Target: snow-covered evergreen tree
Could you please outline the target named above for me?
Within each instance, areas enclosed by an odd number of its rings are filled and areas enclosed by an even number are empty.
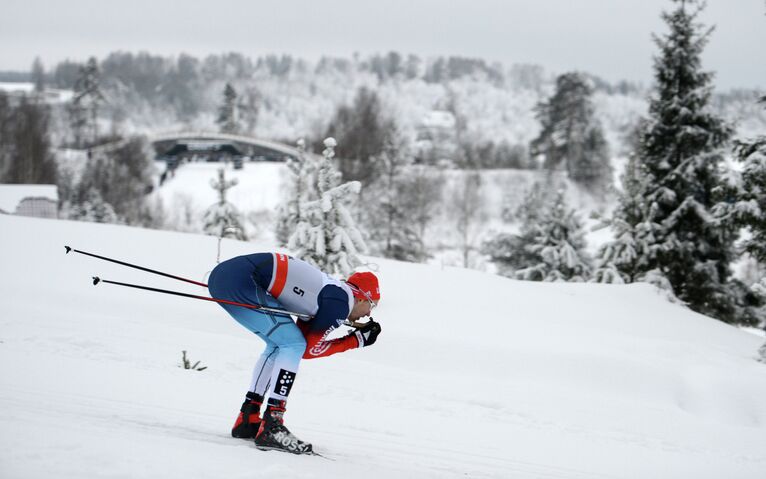
[[[649,119],[642,135],[636,158],[644,175],[638,195],[644,202],[640,220],[629,219],[630,226],[649,225],[649,231],[641,232],[643,245],[637,252],[638,273],[657,280],[663,278],[672,286],[673,293],[693,310],[728,321],[736,320],[737,308],[733,293],[728,286],[734,234],[731,229],[723,227],[711,211],[717,200],[716,193],[721,184],[720,168],[723,157],[723,148],[732,130],[721,120],[709,111],[708,105],[711,92],[711,73],[702,71],[700,57],[709,34],[696,21],[700,8],[694,0],[677,1],[676,9],[661,15],[671,31],[666,36],[654,38],[661,52],[655,59],[655,87],[650,103]],[[627,276],[634,274],[631,263],[616,266]]]
[[[732,213],[739,224],[748,228],[750,232],[750,236],[744,240],[744,249],[762,264],[766,265],[766,134],[755,139],[747,141],[738,141],[735,146],[736,159],[742,164],[741,177],[741,185],[737,193],[737,199]],[[766,96],[760,100],[766,106]]]
[[[13,107],[4,94],[0,99],[0,183],[22,183],[51,184],[57,182],[57,166],[51,149],[51,108],[43,102],[22,96]]]
[[[285,194],[277,212],[276,229],[276,237],[281,245],[286,246],[291,236],[296,229],[301,217],[301,205],[316,199],[316,188],[312,189],[311,185],[316,183],[316,172],[317,162],[307,156],[305,149],[305,143],[304,139],[298,139],[297,146],[299,153],[297,157],[289,157],[286,163],[288,176],[284,190]]]
[[[496,267],[499,274],[509,277],[514,277],[516,271],[540,262],[540,257],[528,248],[536,243],[538,231],[536,227],[540,224],[540,220],[544,213],[549,207],[550,199],[547,193],[548,189],[538,182],[533,184],[531,188],[527,191],[521,204],[515,208],[505,205],[502,217],[508,223],[517,222],[521,224],[520,230],[518,234],[503,232],[497,234],[482,245],[483,252],[488,255]]]
[[[300,206],[300,220],[295,231],[290,238],[289,246],[298,257],[318,267],[327,273],[348,276],[354,268],[362,263],[357,254],[366,252],[367,247],[347,207],[353,196],[359,194],[362,185],[357,181],[340,184],[341,175],[332,163],[336,142],[334,138],[330,137],[324,140],[325,149],[316,171],[316,181],[311,187],[315,189],[318,198]]]
[[[71,135],[72,146],[79,148],[83,147],[85,142],[87,125],[87,113],[85,109],[79,101],[75,100],[77,92],[76,91],[72,101],[68,103],[65,107],[68,119],[68,124]]]
[[[236,134],[241,132],[241,127],[239,117],[239,110],[238,95],[235,89],[230,83],[226,83],[223,94],[223,101],[218,111],[218,116],[216,122],[221,133]]]
[[[32,66],[31,73],[32,81],[34,85],[34,90],[36,94],[40,94],[44,91],[46,82],[44,66],[39,56],[34,59]]]
[[[70,126],[73,133],[76,146],[81,147],[83,141],[87,140],[92,145],[98,141],[98,112],[105,99],[100,86],[100,75],[96,59],[92,56],[85,66],[81,67],[74,88],[74,94],[71,102],[67,108],[69,114]]]
[[[642,253],[641,258],[646,258],[644,238],[656,225],[644,224],[643,220],[645,216],[646,203],[640,195],[644,189],[642,182],[643,177],[634,155],[630,157],[622,177],[622,190],[617,207],[608,223],[614,232],[614,239],[601,246],[595,260],[595,268],[591,281],[595,282],[623,284],[637,281],[642,278],[639,263],[639,249]]]
[[[734,229],[745,228],[748,233],[740,245],[744,251],[757,261],[762,271],[766,266],[766,135],[762,135],[754,139],[735,142],[734,152],[736,158],[742,165],[741,171],[730,175],[726,191],[726,200],[716,205],[716,212]],[[763,322],[765,312],[759,309],[766,301],[766,275],[749,285],[755,296],[753,298],[743,292],[745,307],[749,307],[741,317],[745,317],[745,322]],[[766,106],[766,95],[759,100]]]
[[[475,253],[480,249],[477,245],[478,239],[486,224],[487,216],[486,201],[481,187],[482,181],[481,176],[477,170],[463,172],[448,201],[447,206],[450,210],[450,215],[454,222],[454,229],[457,235],[457,247],[462,257],[462,267],[467,268],[474,267],[476,263]]]
[[[225,180],[225,170],[222,168],[218,170],[218,180],[211,180],[211,187],[217,191],[219,196],[218,202],[214,204],[205,212],[204,219],[204,229],[205,233],[221,238],[226,237],[232,237],[242,240],[246,240],[247,236],[243,226],[241,216],[235,206],[226,200],[226,194],[227,190],[236,185],[238,180]]]
[[[409,194],[408,167],[413,161],[409,140],[395,127],[385,139],[382,153],[375,158],[380,175],[370,188],[364,189],[367,197],[365,203],[370,206],[364,209],[368,235],[373,238],[373,246],[378,253],[385,257],[405,261],[418,262],[425,259],[421,254],[423,249],[418,236],[414,219],[413,196]]]
[[[553,199],[551,192],[559,190],[549,176],[545,181],[537,181],[529,189],[520,205],[513,209],[506,205],[502,215],[504,220],[510,222],[517,221],[523,224],[532,224],[537,221]]]
[[[445,177],[440,169],[422,165],[409,165],[399,182],[397,194],[406,206],[411,228],[414,233],[414,241],[418,246],[416,257],[418,261],[423,261],[431,255],[425,245],[426,232],[442,206],[442,199],[445,181]]]
[[[526,264],[515,271],[514,276],[519,279],[538,281],[564,281],[581,282],[587,280],[591,271],[590,260],[585,250],[586,246],[583,227],[574,210],[566,208],[564,193],[560,190],[550,206],[540,218],[538,222],[524,225],[521,235],[517,236],[518,246],[522,250]]]
[[[62,207],[62,213],[69,219],[100,223],[120,223],[119,219],[112,206],[107,202],[103,198],[97,189],[91,188],[86,192],[84,201],[74,205],[67,203]]]
[[[375,160],[383,150],[386,139],[390,134],[390,130],[394,128],[393,122],[385,118],[379,96],[375,91],[362,86],[357,92],[352,104],[338,107],[326,130],[325,136],[330,137],[342,138],[343,142],[339,147],[337,152],[338,158],[337,163],[344,181],[358,180],[367,185],[373,181],[378,173]]]
[[[429,227],[440,211],[445,179],[443,173],[439,168],[423,165],[406,164],[394,178],[392,190],[385,190],[387,181],[378,181],[369,189],[365,189],[364,205],[372,205],[363,212],[368,235],[373,239],[373,246],[378,254],[405,261],[421,262],[431,257],[424,240]]]
[[[243,94],[238,105],[238,109],[240,113],[240,123],[242,127],[242,131],[239,133],[243,133],[250,135],[254,135],[258,119],[260,107],[260,95],[258,91],[255,87],[251,87],[243,92]]]
[[[504,232],[497,234],[483,243],[481,251],[488,255],[490,259],[495,265],[498,274],[508,277],[515,277],[515,272],[526,267],[531,264],[537,264],[539,257],[529,251],[528,246],[533,244],[535,231],[531,229],[525,229],[519,234],[515,234]]]
[[[0,180],[4,177],[13,159],[14,148],[13,144],[14,132],[14,109],[9,100],[8,95],[4,92],[0,92]]]
[[[121,222],[131,225],[152,226],[163,214],[156,209],[156,215],[152,215],[153,206],[148,203],[148,195],[154,188],[152,152],[145,137],[130,137],[92,151],[83,168],[76,175],[67,168],[60,168],[62,175],[58,182],[62,203],[69,203],[73,209],[78,205],[89,200],[91,190],[97,191],[100,199],[109,204]]]
[[[602,192],[612,184],[612,170],[607,145],[602,128],[595,115],[595,108],[591,99],[593,90],[588,81],[581,73],[571,72],[559,76],[556,81],[556,91],[548,101],[537,104],[537,118],[541,123],[542,129],[538,137],[533,140],[530,147],[531,152],[536,155],[543,155],[545,167],[552,170],[564,167],[572,180],[582,184],[593,191]]]

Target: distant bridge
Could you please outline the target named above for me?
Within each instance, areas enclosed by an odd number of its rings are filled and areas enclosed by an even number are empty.
[[[288,157],[297,158],[300,154],[298,149],[280,143],[253,138],[248,136],[228,134],[205,131],[184,131],[156,134],[148,137],[159,156],[187,156],[193,154],[208,154],[214,160],[219,155],[248,156],[252,159],[258,159],[270,161],[283,161]]]

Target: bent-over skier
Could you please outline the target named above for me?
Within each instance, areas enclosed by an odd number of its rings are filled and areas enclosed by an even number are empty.
[[[381,331],[380,325],[372,320],[341,338],[327,340],[329,334],[348,320],[353,321],[369,315],[381,297],[377,276],[369,272],[354,273],[345,281],[335,279],[304,261],[278,253],[257,253],[233,258],[216,265],[210,276],[207,286],[213,297],[241,303],[250,303],[310,315],[310,319],[299,318],[297,325],[289,315],[219,303],[235,320],[266,342],[266,347],[255,365],[250,386],[231,433],[234,438],[253,438],[259,449],[278,449],[299,454],[312,452],[312,445],[300,440],[285,427],[283,418],[287,398],[294,383],[301,359],[324,357],[350,349],[368,346],[374,343]],[[260,410],[265,398],[267,406],[261,418]]]

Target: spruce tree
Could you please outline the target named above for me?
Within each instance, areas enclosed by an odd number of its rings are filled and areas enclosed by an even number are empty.
[[[376,158],[381,174],[368,191],[366,204],[370,205],[365,210],[365,221],[368,226],[368,232],[374,240],[374,247],[383,257],[406,261],[417,262],[423,260],[420,240],[417,234],[414,216],[416,210],[413,204],[415,198],[409,193],[408,168],[413,159],[408,141],[400,131],[392,129],[385,140],[382,153]]]
[[[407,204],[401,201],[409,199],[406,195],[409,191],[407,182],[397,181],[394,185],[390,196],[377,205],[377,210],[382,215],[384,236],[381,238],[383,241],[381,254],[385,257],[402,261],[421,262],[427,258],[421,239],[418,235],[415,226],[412,222],[412,212]]]
[[[569,178],[596,192],[602,192],[612,184],[612,170],[606,141],[600,124],[595,115],[595,109],[591,99],[593,91],[586,78],[577,72],[571,72],[559,76],[556,81],[556,90],[551,98],[537,105],[537,118],[541,122],[542,130],[538,137],[533,140],[530,146],[531,154],[544,156],[544,167],[552,170],[563,168],[567,171]]]
[[[5,92],[0,91],[0,181],[5,175],[6,170],[10,167],[12,155],[12,149],[13,127],[15,123],[14,118],[14,112],[7,95]]]
[[[0,102],[0,182],[11,183],[51,184],[56,183],[57,175],[57,167],[53,156],[50,139],[50,129],[51,117],[50,108],[42,102],[23,96],[14,108],[2,96]]]
[[[365,87],[361,87],[357,92],[352,105],[339,107],[331,121],[324,136],[338,138],[342,141],[337,150],[338,165],[344,181],[360,181],[368,185],[374,180],[378,173],[374,159],[382,153],[386,139],[394,124],[384,118],[380,100],[376,92]]]
[[[75,205],[65,204],[63,209],[67,218],[74,220],[101,223],[108,223],[112,224],[121,222],[112,205],[105,201],[104,199],[96,188],[90,188],[85,192],[83,200]]]
[[[635,276],[668,283],[677,297],[695,311],[727,321],[736,320],[736,301],[727,285],[733,253],[734,231],[720,226],[720,222],[712,213],[721,184],[720,168],[723,158],[723,148],[732,130],[708,108],[711,91],[712,74],[702,70],[700,57],[710,32],[696,22],[701,8],[696,0],[673,0],[678,6],[671,12],[663,12],[662,17],[670,30],[668,34],[654,39],[660,51],[654,62],[655,87],[650,102],[649,119],[642,133],[636,159],[644,177],[635,196],[644,202],[640,212],[640,219],[626,216],[628,226],[645,229],[636,261],[616,265],[626,277]]]
[[[242,240],[246,240],[247,236],[245,232],[239,212],[234,205],[227,201],[226,196],[227,191],[238,183],[236,179],[230,180],[225,180],[225,170],[222,168],[218,170],[218,180],[211,180],[211,187],[217,191],[219,197],[218,202],[211,206],[206,212],[204,218],[204,231],[208,234],[221,238],[226,237],[231,237]]]
[[[91,146],[96,144],[98,140],[98,116],[101,105],[105,100],[100,85],[100,74],[96,59],[92,56],[85,65],[79,68],[78,77],[74,86],[74,94],[72,100],[67,109],[70,117],[70,125],[73,132],[76,146],[81,147],[85,139]]]
[[[744,241],[743,245],[745,250],[762,264],[766,266],[766,135],[762,135],[752,140],[736,141],[734,150],[736,159],[742,164],[741,179],[733,209],[727,212],[733,216],[739,226],[743,226],[749,229],[750,235]],[[766,107],[766,96],[760,100]]]
[[[647,255],[639,255],[639,251],[645,252],[645,237],[651,233],[652,225],[643,223],[644,214],[646,206],[645,202],[640,195],[644,190],[642,182],[644,178],[636,161],[635,156],[631,156],[622,177],[622,190],[617,207],[608,223],[614,233],[614,239],[601,246],[595,260],[595,270],[591,279],[592,282],[623,284],[637,281],[643,277],[639,263],[639,256],[644,259]]]
[[[241,119],[240,122],[241,129],[240,133],[245,133],[249,135],[254,135],[258,119],[260,107],[260,94],[256,88],[250,88],[245,90],[238,105]]]
[[[41,59],[38,57],[36,57],[33,62],[31,71],[32,79],[34,86],[34,90],[36,94],[42,94],[45,88],[46,81],[45,76],[45,71]]]
[[[566,207],[564,193],[560,190],[548,208],[535,223],[531,222],[523,226],[521,234],[516,236],[517,246],[522,253],[518,258],[518,268],[513,275],[518,279],[537,281],[559,281],[582,282],[588,279],[591,269],[590,260],[585,250],[586,246],[583,227],[574,210]]]
[[[741,228],[745,228],[747,232],[739,247],[757,261],[762,268],[766,268],[766,134],[753,139],[736,141],[734,148],[735,157],[742,165],[741,171],[731,177],[726,189],[726,200],[716,205],[716,212],[726,220],[723,221],[736,231]],[[766,277],[762,277],[754,284],[750,286],[750,291],[739,288],[741,306],[743,311],[738,314],[740,322],[758,323],[764,320],[764,309],[759,309],[766,301]],[[766,95],[759,100],[766,106]]]
[[[426,233],[429,226],[438,213],[441,207],[445,178],[441,170],[424,165],[409,165],[398,186],[398,195],[406,206],[411,229],[414,233],[413,242],[417,245],[416,256],[416,261],[425,261],[430,255],[425,244]]]
[[[83,170],[75,176],[69,168],[63,168],[59,186],[59,193],[62,203],[67,203],[67,209],[76,213],[77,206],[88,201],[96,205],[101,201],[109,205],[120,222],[131,225],[150,226],[162,212],[151,207],[147,201],[154,187],[154,183],[152,154],[146,138],[136,136],[123,139],[108,146],[92,149]],[[98,192],[98,198],[91,194],[91,190]],[[101,215],[108,219],[110,215]]]
[[[474,258],[477,247],[477,240],[487,221],[486,201],[482,189],[482,178],[478,171],[464,170],[461,174],[449,200],[447,204],[453,221],[458,244],[457,245],[462,257],[462,266],[466,268],[473,267],[476,263]]]
[[[332,163],[336,141],[331,137],[324,140],[325,149],[317,167],[316,180],[311,187],[315,191],[317,199],[301,205],[299,222],[289,241],[289,246],[298,257],[318,267],[327,273],[347,276],[354,268],[362,263],[358,255],[366,251],[367,247],[347,207],[354,195],[359,195],[361,184],[355,181],[340,184],[341,176]]]
[[[559,189],[554,186],[554,183],[549,176],[545,181],[535,182],[526,193],[522,203],[512,210],[508,204],[504,208],[502,214],[504,220],[510,222],[517,221],[523,224],[533,224],[538,220],[553,198],[550,192]]]
[[[239,121],[239,112],[238,95],[235,89],[230,83],[226,83],[223,94],[223,101],[218,111],[218,116],[216,122],[221,133],[236,134],[241,133],[241,127]]]
[[[287,245],[290,237],[296,229],[301,217],[301,205],[315,199],[315,190],[310,187],[315,183],[315,179],[317,162],[308,156],[305,150],[305,143],[304,139],[298,139],[297,146],[299,153],[297,157],[289,157],[286,163],[288,175],[284,198],[277,211],[276,232],[276,238],[283,247]]]
[[[81,101],[78,99],[79,93],[77,89],[71,102],[69,102],[65,107],[68,119],[68,123],[71,134],[72,147],[77,148],[82,148],[86,142],[86,131],[88,122],[87,112]]]
[[[530,251],[529,246],[536,243],[537,237],[537,227],[546,210],[550,208],[550,204],[553,199],[549,193],[553,186],[547,182],[535,182],[526,192],[520,205],[507,201],[502,210],[502,219],[508,223],[517,223],[521,224],[519,233],[500,232],[483,243],[482,250],[496,266],[498,274],[509,277],[514,277],[517,270],[525,268],[540,261],[539,255]]]

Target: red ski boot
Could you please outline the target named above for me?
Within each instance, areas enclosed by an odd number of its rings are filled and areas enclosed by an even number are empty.
[[[262,421],[259,413],[261,405],[263,401],[263,397],[253,392],[246,393],[246,399],[242,405],[240,412],[232,429],[231,433],[232,437],[241,438],[253,439],[257,434]]]

